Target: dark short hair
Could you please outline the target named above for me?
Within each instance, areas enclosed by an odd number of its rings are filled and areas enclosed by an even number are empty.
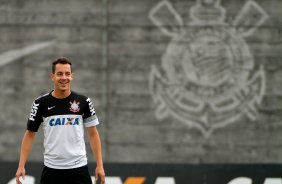
[[[52,67],[52,71],[53,75],[55,72],[55,68],[57,64],[69,64],[71,68],[71,72],[72,70],[72,64],[70,60],[68,58],[64,57],[61,57],[57,58],[54,62],[53,60]]]

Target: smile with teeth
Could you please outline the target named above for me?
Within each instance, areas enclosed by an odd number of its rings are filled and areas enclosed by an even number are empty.
[[[68,81],[60,81],[59,83],[64,86],[68,84]]]

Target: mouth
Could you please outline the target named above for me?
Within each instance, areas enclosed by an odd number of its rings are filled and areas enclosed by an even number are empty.
[[[70,82],[67,81],[60,81],[59,84],[64,87]]]

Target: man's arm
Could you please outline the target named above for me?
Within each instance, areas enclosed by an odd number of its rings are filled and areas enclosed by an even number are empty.
[[[22,176],[23,180],[25,177],[25,164],[26,162],[32,147],[33,143],[35,139],[36,132],[31,132],[33,131],[26,130],[26,131],[23,137],[21,146],[20,157],[18,168],[16,174],[16,178],[17,184],[21,184],[20,180],[18,179]]]
[[[102,156],[101,143],[99,134],[97,128],[94,126],[90,127],[88,127],[87,130],[88,132],[90,145],[95,158],[97,163],[97,166],[95,172],[95,178],[97,182],[98,178],[98,176],[101,180],[101,184],[104,184],[105,182],[105,174],[103,166]]]

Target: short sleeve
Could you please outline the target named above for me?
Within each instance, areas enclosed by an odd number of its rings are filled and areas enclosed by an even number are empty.
[[[99,121],[95,111],[94,106],[90,98],[87,98],[86,101],[87,102],[86,105],[85,111],[83,117],[83,122],[85,127],[89,127],[98,125],[99,123]]]
[[[32,132],[37,132],[39,128],[41,123],[43,122],[42,113],[42,107],[41,107],[42,105],[36,100],[35,100],[32,105],[29,117],[27,123],[27,130],[34,131]]]

